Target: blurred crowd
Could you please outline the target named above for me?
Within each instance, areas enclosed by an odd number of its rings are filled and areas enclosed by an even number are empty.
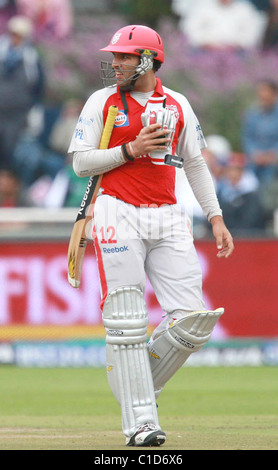
[[[256,47],[267,49],[278,45],[278,0],[173,0],[173,10],[180,16],[180,27],[186,35],[190,45],[194,48],[200,50],[224,49],[229,50],[244,50]]]
[[[78,206],[86,188],[87,182],[76,177],[72,170],[72,163],[67,155],[68,146],[84,103],[74,98],[62,103],[46,103],[45,98],[47,74],[47,67],[37,49],[37,37],[49,36],[58,40],[69,35],[73,26],[73,13],[71,3],[67,0],[16,0],[2,0],[0,4],[0,13],[4,31],[0,38],[0,207],[24,207],[28,206],[45,207],[53,207]]]
[[[272,225],[274,212],[278,207],[278,88],[276,83],[269,80],[258,82],[256,93],[256,102],[246,111],[242,120],[241,135],[242,152],[235,152],[226,138],[219,135],[210,135],[206,137],[207,147],[202,153],[211,172],[218,197],[227,225],[235,236],[260,235],[267,232]],[[195,207],[195,223],[204,230],[203,235],[207,235],[206,229],[209,229],[199,210]]]
[[[84,103],[80,99],[72,98],[61,104],[53,105],[46,104],[45,99],[47,67],[37,49],[37,36],[42,34],[55,36],[58,40],[72,33],[74,13],[70,0],[1,0],[0,5],[0,20],[2,33],[0,42],[0,207],[78,207],[87,185],[87,179],[77,178],[73,172],[71,159],[67,154],[68,145]],[[208,147],[203,153],[210,169],[227,225],[234,235],[264,233],[271,226],[274,212],[278,206],[278,80],[273,76],[273,81],[268,79],[260,81],[254,91],[254,104],[244,112],[239,132],[241,140],[241,151],[235,152],[226,138],[218,134],[206,136]],[[190,46],[197,54],[217,49],[241,52],[253,48],[265,50],[278,48],[278,0],[172,0],[172,11],[178,18],[179,27],[185,35]],[[195,218],[196,226],[206,233],[206,222],[196,207]]]

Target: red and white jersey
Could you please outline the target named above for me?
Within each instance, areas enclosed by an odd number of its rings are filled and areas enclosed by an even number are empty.
[[[116,105],[119,110],[109,144],[109,148],[120,146],[124,143],[135,140],[142,128],[141,115],[146,109],[147,103],[143,106],[132,97],[132,92],[126,92],[126,98],[129,112],[125,113],[119,88],[113,87],[99,90],[92,94],[86,103],[79,118],[69,149],[69,153],[77,151],[87,151],[91,149],[98,149],[101,136],[108,112],[108,108],[112,105]],[[101,185],[104,193],[115,197],[136,206],[148,205],[176,204],[175,189],[175,168],[167,165],[154,165],[148,155],[128,162],[104,174]],[[157,85],[152,97],[161,97],[166,96],[166,103],[165,107],[174,110],[178,119],[174,139],[172,145],[172,153],[187,159],[191,159],[200,155],[201,151],[206,145],[200,125],[187,99],[183,95],[161,85],[161,80],[157,78]]]

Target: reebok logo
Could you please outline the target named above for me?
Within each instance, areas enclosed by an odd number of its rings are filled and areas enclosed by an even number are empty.
[[[126,246],[119,247],[107,248],[103,248],[103,252],[106,253],[117,253],[129,251],[128,246],[124,245]]]
[[[90,201],[88,201],[88,196],[91,190],[92,183],[92,179],[89,179],[89,181],[84,195],[78,213],[79,216],[81,216],[85,217],[86,214],[83,215],[84,207],[85,209]]]

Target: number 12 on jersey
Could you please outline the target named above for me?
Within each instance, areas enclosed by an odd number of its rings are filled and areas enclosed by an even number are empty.
[[[113,244],[117,243],[117,241],[115,237],[116,233],[115,227],[114,226],[110,226],[105,229],[106,228],[102,226],[100,229],[101,238],[100,243],[103,244]]]

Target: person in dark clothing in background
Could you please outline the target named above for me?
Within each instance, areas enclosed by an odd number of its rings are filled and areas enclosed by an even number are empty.
[[[13,153],[17,142],[26,125],[27,116],[30,110],[34,105],[42,100],[44,85],[44,76],[41,61],[35,46],[31,43],[32,29],[32,24],[27,18],[20,16],[14,16],[9,21],[7,25],[7,33],[0,37],[0,168],[8,167],[13,168]]]
[[[265,50],[269,50],[275,48],[277,51],[278,45],[278,0],[270,0],[270,7],[267,13],[268,13],[267,23],[263,40],[263,49]]]

